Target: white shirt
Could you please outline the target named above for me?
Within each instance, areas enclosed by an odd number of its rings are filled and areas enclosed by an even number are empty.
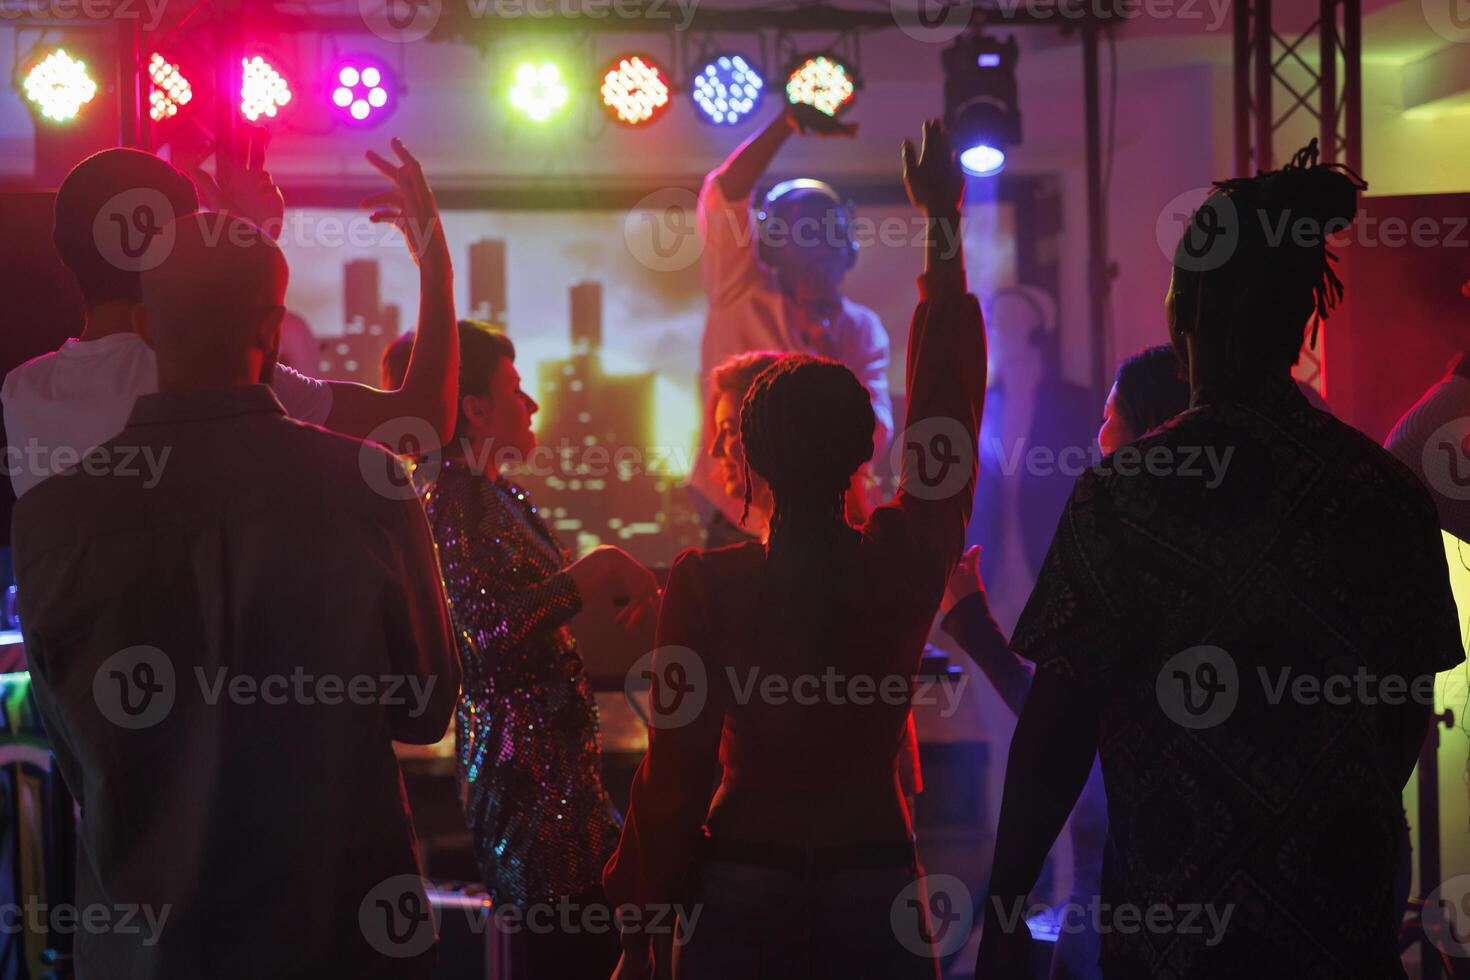
[[[89,341],[69,339],[56,351],[33,359],[8,372],[0,389],[7,440],[4,463],[18,499],[43,479],[78,464],[83,454],[121,433],[138,396],[158,391],[156,359],[153,350],[135,333],[120,333]],[[333,401],[327,383],[306,377],[283,365],[276,366],[271,388],[292,418],[317,425],[324,425]]]
[[[875,442],[880,450],[894,430],[888,378],[890,339],[876,311],[843,297],[842,308],[824,333],[824,349],[817,349],[804,342],[796,326],[798,313],[792,301],[779,289],[774,272],[759,262],[750,197],[735,202],[725,198],[717,181],[722,169],[707,176],[698,201],[698,227],[703,238],[702,273],[709,309],[702,347],[701,367],[702,385],[707,383],[710,372],[729,357],[750,351],[816,354],[838,360],[849,368],[870,393],[878,427]]]

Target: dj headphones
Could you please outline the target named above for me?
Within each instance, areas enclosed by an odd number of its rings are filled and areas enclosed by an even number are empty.
[[[758,256],[767,267],[776,265],[775,245],[771,242],[770,226],[775,217],[778,203],[789,195],[800,192],[814,192],[830,200],[833,207],[841,216],[841,229],[845,244],[841,246],[845,253],[844,271],[850,270],[856,262],[859,246],[852,234],[853,209],[851,203],[844,199],[831,184],[814,178],[799,178],[779,182],[766,193],[756,213]],[[790,238],[790,229],[782,229],[779,238],[781,242]]]

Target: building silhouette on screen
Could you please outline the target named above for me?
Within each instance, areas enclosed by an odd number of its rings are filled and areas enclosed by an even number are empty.
[[[606,373],[602,363],[602,286],[596,282],[583,282],[570,287],[571,356],[542,362],[539,367],[540,410],[537,429],[541,452],[531,478],[541,511],[569,545],[575,535],[578,552],[599,544],[616,544],[645,564],[667,564],[682,548],[700,545],[700,526],[685,487],[685,476],[667,469],[683,447],[659,447],[655,436],[656,376],[652,371],[620,376]]]
[[[331,380],[353,381],[375,386],[379,383],[379,363],[384,348],[400,335],[400,308],[395,304],[382,304],[379,263],[372,259],[358,259],[343,264],[343,302],[344,314],[343,333],[338,337],[321,338],[318,343],[319,359],[317,367],[320,377]]]
[[[602,285],[585,281],[569,287],[571,356],[539,363],[540,410],[535,421],[540,449],[526,467],[510,467],[507,474],[533,492],[538,508],[568,547],[580,554],[599,544],[616,544],[647,565],[669,564],[682,549],[702,545],[702,530],[686,486],[690,446],[660,447],[656,436],[656,374],[651,371],[625,375],[606,373],[603,363]],[[344,325],[341,336],[319,338],[317,372],[321,378],[378,385],[381,353],[400,333],[400,308],[381,301],[380,263],[373,259],[356,259],[342,266]],[[468,245],[469,308],[460,315],[496,324],[515,337],[508,310],[506,241],[487,237]]]

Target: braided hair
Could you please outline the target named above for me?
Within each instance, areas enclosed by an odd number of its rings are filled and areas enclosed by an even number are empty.
[[[825,516],[843,520],[845,496],[853,475],[871,457],[875,418],[868,392],[847,367],[835,361],[808,355],[794,355],[781,358],[758,376],[742,401],[740,425],[747,472],[744,520],[752,500],[750,470],[760,475],[771,489],[774,505],[770,535],[774,543],[783,526]]]
[[[1337,259],[1326,243],[1329,236],[1345,231],[1357,214],[1357,193],[1368,186],[1356,173],[1339,164],[1320,164],[1316,138],[1279,170],[1214,182],[1211,194],[1192,217],[1174,252],[1173,324],[1210,351],[1222,383],[1239,383],[1257,375],[1287,373],[1297,362],[1307,321],[1313,319],[1310,344],[1315,347],[1318,326],[1341,299],[1344,287],[1333,266]]]
[[[768,647],[794,643],[799,660],[822,656],[823,639],[843,617],[842,604],[851,597],[846,585],[856,565],[851,559],[858,537],[845,518],[845,497],[854,474],[872,455],[875,420],[869,393],[848,368],[832,360],[806,355],[786,355],[759,375],[742,401],[740,426],[746,461],[745,521],[752,499],[752,470],[765,480],[773,497],[765,576],[761,589],[756,635]]]

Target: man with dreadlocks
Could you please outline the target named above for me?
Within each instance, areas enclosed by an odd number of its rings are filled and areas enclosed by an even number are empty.
[[[1281,170],[1217,183],[1177,245],[1166,309],[1173,347],[1188,369],[1192,409],[1135,444],[1128,466],[1120,450],[1078,480],[1012,645],[1039,665],[1011,747],[978,968],[980,977],[1020,976],[1030,938],[1019,910],[1099,751],[1111,819],[1102,893],[1094,907],[1068,912],[1091,917],[1103,939],[1101,962],[1106,978],[1404,977],[1397,953],[1394,881],[1400,857],[1401,794],[1426,735],[1434,673],[1462,661],[1460,634],[1433,505],[1410,471],[1367,437],[1308,404],[1290,378],[1309,318],[1324,319],[1343,292],[1324,238],[1349,226],[1363,182],[1340,168],[1319,165],[1315,140]],[[1191,462],[1208,454],[1226,462],[1223,480]]]

